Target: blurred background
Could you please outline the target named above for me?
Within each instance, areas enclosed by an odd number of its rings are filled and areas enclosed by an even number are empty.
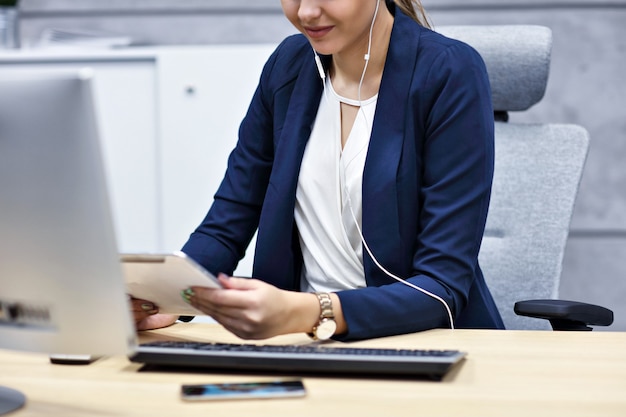
[[[572,123],[584,126],[591,134],[591,146],[571,227],[560,290],[561,298],[597,303],[612,309],[616,316],[614,325],[601,331],[626,331],[626,192],[626,0],[589,1],[577,0],[422,0],[435,27],[444,25],[536,24],[552,28],[554,39],[551,73],[545,98],[537,106],[522,114],[511,114],[511,120],[517,122]],[[19,41],[23,48],[38,45],[47,29],[99,31],[124,37],[135,45],[274,44],[295,31],[283,16],[278,0],[20,0]]]

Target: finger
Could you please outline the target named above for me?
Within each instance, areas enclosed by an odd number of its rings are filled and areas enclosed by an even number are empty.
[[[262,285],[261,281],[255,279],[247,278],[231,277],[225,274],[221,273],[218,275],[218,279],[222,285],[226,289],[251,290],[257,289]]]
[[[206,288],[201,287],[194,291],[191,287],[181,292],[181,295],[186,302],[222,324],[228,321],[247,321],[247,309],[248,305],[244,303],[242,307],[235,307],[224,305],[214,301],[210,296],[213,291],[225,291],[223,290],[207,289],[207,291],[202,291]]]
[[[137,330],[147,330],[165,327],[170,325],[177,321],[178,315],[162,314],[156,314],[147,317],[140,321],[136,323]]]
[[[216,313],[217,309],[215,305],[209,301],[207,299],[212,289],[207,289],[209,291],[203,291],[206,289],[204,287],[190,287],[181,291],[180,294],[183,300],[197,309],[210,316]]]
[[[158,307],[154,303],[144,300],[132,298],[130,299],[131,305],[131,311],[134,317],[135,325],[139,328],[141,322],[154,315],[158,313]]]
[[[231,277],[226,274],[222,273],[219,273],[217,277],[219,281],[223,288],[231,288],[230,283],[230,281],[229,283]]]
[[[204,287],[193,287],[182,292],[187,291],[195,296],[194,302],[202,304],[202,300],[221,307],[246,308],[253,307],[258,302],[258,294],[254,291],[266,289],[271,285],[256,279],[246,278],[230,277],[224,274],[219,274],[218,277],[224,288],[219,289]]]
[[[218,317],[227,317],[233,319],[237,319],[243,316],[242,312],[243,312],[242,308],[238,308],[219,305],[213,303],[207,300],[195,296],[192,300],[187,301],[190,305],[217,320]]]
[[[146,300],[132,298],[131,301],[132,311],[136,313],[155,314],[158,312],[158,308],[155,304],[151,302]]]
[[[254,298],[253,298],[251,293],[237,289],[218,289],[203,287],[191,287],[189,294],[193,294],[188,299],[192,305],[211,306],[214,308],[222,309],[227,308],[246,308],[255,304]]]

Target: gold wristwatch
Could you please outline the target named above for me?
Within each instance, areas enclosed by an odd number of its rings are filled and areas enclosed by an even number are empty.
[[[318,323],[314,326],[312,330],[308,335],[315,340],[328,340],[334,335],[337,325],[334,319],[334,315],[332,307],[332,301],[328,293],[315,293],[319,301],[321,311]]]

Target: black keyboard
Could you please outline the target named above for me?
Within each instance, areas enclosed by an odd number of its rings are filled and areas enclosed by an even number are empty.
[[[149,365],[203,368],[243,372],[297,373],[318,374],[344,374],[370,376],[389,376],[424,377],[439,380],[456,364],[465,357],[465,353],[455,350],[382,349],[378,348],[334,347],[315,344],[305,345],[266,345],[167,341],[141,344],[130,357],[131,361]]]

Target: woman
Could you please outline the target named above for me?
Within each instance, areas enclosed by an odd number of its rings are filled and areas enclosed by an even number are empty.
[[[241,125],[238,144],[230,156],[227,172],[208,214],[182,250],[219,276],[223,289],[189,288],[182,297],[240,337],[258,339],[287,333],[306,332],[318,339],[363,339],[443,327],[504,328],[477,261],[488,208],[493,170],[493,116],[488,79],[483,61],[471,47],[430,31],[420,2],[405,0],[281,0],[285,15],[302,34],[287,38],[269,58],[247,114]],[[136,300],[135,313],[139,330],[170,324],[176,318],[159,315],[154,305]],[[230,277],[257,228],[258,232],[252,279]]]

